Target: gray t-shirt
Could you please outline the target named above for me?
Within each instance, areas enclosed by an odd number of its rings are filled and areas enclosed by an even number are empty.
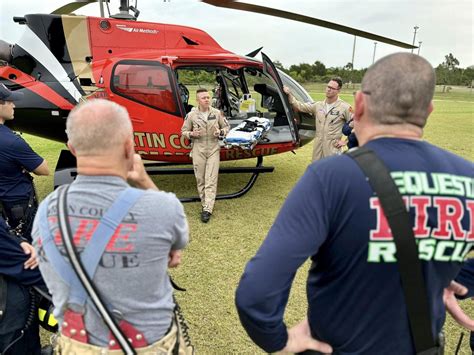
[[[124,318],[138,330],[144,333],[146,340],[150,344],[162,338],[170,326],[174,304],[172,297],[172,289],[167,272],[168,266],[168,256],[171,249],[176,250],[184,248],[188,241],[188,226],[183,207],[174,194],[151,190],[147,190],[131,209],[111,239],[102,257],[93,279],[94,283],[106,302],[122,313]],[[113,203],[120,192],[129,186],[123,179],[113,176],[89,176],[79,175],[70,188],[68,194],[68,211],[75,245],[79,253],[86,246],[101,217]],[[43,252],[38,218],[41,214],[37,213],[32,230],[34,244],[40,258],[40,270],[53,298],[55,309],[54,314],[60,325],[67,306],[69,288],[55,271]],[[109,330],[94,308],[87,303],[84,318],[90,343],[99,346],[108,346]],[[40,208],[48,208],[48,222],[61,254],[66,255],[59,232],[57,221],[57,192],[55,191],[42,202]]]

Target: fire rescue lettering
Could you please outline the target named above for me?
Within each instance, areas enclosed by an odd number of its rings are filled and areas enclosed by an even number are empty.
[[[105,268],[131,268],[138,267],[140,261],[139,254],[135,248],[135,244],[130,239],[130,234],[136,231],[137,227],[136,221],[129,215],[117,228],[108,244],[104,253],[101,258],[99,265]],[[99,223],[99,219],[81,218],[73,236],[74,245],[80,250],[88,243]],[[65,255],[66,253],[63,246],[59,228],[57,228],[53,231],[54,241],[61,253]],[[86,212],[89,216],[99,217],[103,211],[97,209]],[[48,219],[52,225],[57,225],[57,216],[49,216]],[[79,209],[85,209],[85,206]]]
[[[408,210],[414,213],[415,217],[413,230],[418,246],[420,260],[453,261],[462,262],[474,244],[474,179],[469,177],[435,173],[429,174],[421,172],[395,172],[391,174],[401,194],[413,195],[402,197]],[[370,238],[368,250],[368,262],[396,262],[396,247],[394,243],[392,234],[378,198],[373,196],[369,201],[371,209],[376,212],[376,227],[370,231]],[[433,227],[428,226],[428,218],[434,218],[435,223],[430,223]],[[465,200],[456,196],[465,196]]]

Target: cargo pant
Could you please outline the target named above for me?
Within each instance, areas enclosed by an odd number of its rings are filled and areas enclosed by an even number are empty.
[[[214,150],[209,153],[201,150],[193,150],[193,166],[197,185],[197,189],[200,197],[203,210],[212,213],[215,201],[217,190],[220,156],[220,150]]]

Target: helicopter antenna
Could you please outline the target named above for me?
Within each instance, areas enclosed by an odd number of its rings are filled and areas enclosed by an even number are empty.
[[[100,17],[102,17],[103,18],[105,14],[104,15],[104,11],[103,0],[99,0],[100,10]]]
[[[112,17],[110,18],[129,20],[137,20],[138,16],[139,16],[140,12],[136,7],[137,5],[137,0],[135,3],[135,7],[130,5],[129,4],[129,0],[120,0],[120,6],[119,8],[120,12],[114,15],[109,16]],[[133,11],[133,15],[132,16],[129,11]]]

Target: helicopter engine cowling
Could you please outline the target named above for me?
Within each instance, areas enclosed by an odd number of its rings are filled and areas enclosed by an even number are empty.
[[[2,40],[0,40],[0,60],[6,61],[7,63],[11,63],[12,57],[12,49],[13,45],[9,43]]]

